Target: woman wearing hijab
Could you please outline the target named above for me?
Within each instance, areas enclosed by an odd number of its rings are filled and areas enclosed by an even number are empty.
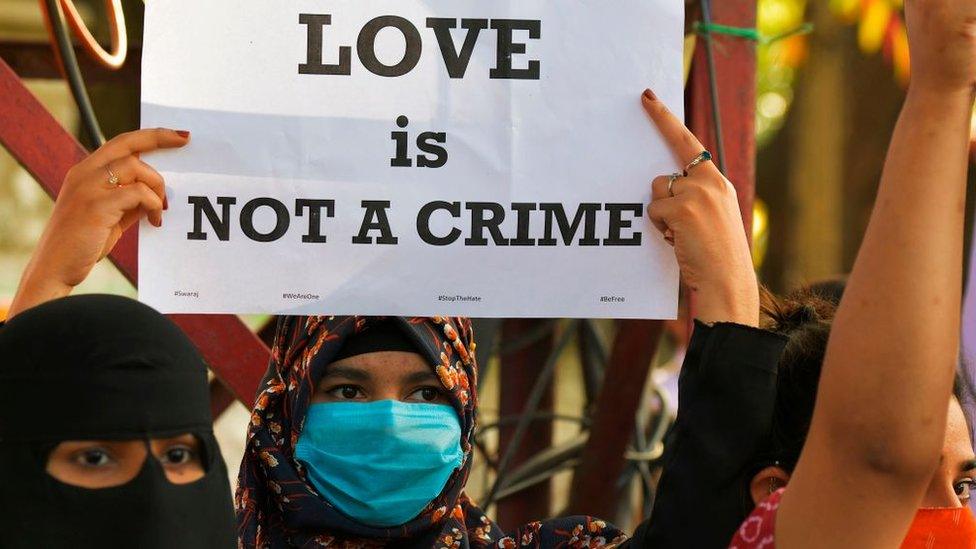
[[[23,312],[0,329],[0,510],[0,548],[97,548],[114,547],[227,549],[235,545],[232,509],[227,471],[212,432],[207,373],[203,360],[186,336],[164,316],[133,300],[112,296],[79,296],[53,300]]]
[[[269,371],[254,410],[236,495],[241,544],[245,547],[360,547],[387,546],[423,548],[480,547],[599,547],[621,543],[626,537],[614,527],[592,517],[571,517],[531,523],[511,532],[503,532],[462,492],[471,466],[478,374],[475,348],[469,320],[458,317],[411,318],[347,317],[283,317],[279,323]]]

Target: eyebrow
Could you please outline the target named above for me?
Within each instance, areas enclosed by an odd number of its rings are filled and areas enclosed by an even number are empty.
[[[971,459],[963,462],[960,466],[960,472],[967,472],[971,471],[976,470],[976,459]]]
[[[423,371],[416,371],[402,378],[402,383],[406,385],[426,382],[430,382],[436,385],[440,386],[440,379],[432,372],[428,370]]]
[[[360,369],[342,366],[329,366],[322,377],[322,381],[335,378],[347,379],[348,380],[360,382],[365,382],[369,381],[373,378],[368,371]]]

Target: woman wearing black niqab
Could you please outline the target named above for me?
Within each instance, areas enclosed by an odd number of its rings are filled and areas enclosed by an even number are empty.
[[[78,296],[55,300],[25,311],[0,328],[0,548],[70,547],[221,548],[237,546],[227,470],[213,435],[206,367],[189,339],[167,318],[136,301],[114,296]],[[136,448],[126,456],[116,456],[91,444],[96,441],[105,448]],[[192,443],[159,447],[159,441],[181,439]],[[182,474],[195,463],[198,474]],[[71,445],[89,448],[71,453]]]

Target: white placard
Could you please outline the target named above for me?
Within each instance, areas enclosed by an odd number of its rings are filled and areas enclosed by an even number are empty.
[[[169,0],[147,3],[143,59],[142,126],[191,130],[193,139],[187,148],[145,156],[166,178],[169,207],[161,230],[143,223],[140,233],[139,276],[141,300],[167,313],[229,313],[500,316],[515,317],[674,318],[679,280],[673,252],[645,217],[653,176],[674,172],[677,164],[640,106],[640,93],[649,86],[681,117],[684,0],[520,0],[516,2],[439,0],[291,1]]]

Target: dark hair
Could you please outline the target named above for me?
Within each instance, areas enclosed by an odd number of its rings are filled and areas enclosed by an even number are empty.
[[[972,366],[962,353],[960,353],[959,366],[954,380],[953,393],[961,405],[968,426],[972,431],[973,423],[973,419],[971,416],[972,409],[976,408],[976,387],[974,387],[973,381],[969,374],[972,370]]]
[[[825,295],[818,286],[812,284],[781,299],[763,288],[761,303],[764,328],[784,336],[788,339],[778,367],[777,389],[770,431],[765,449],[757,464],[757,469],[774,464],[789,472],[795,467],[805,442],[813,415],[820,376],[829,335],[837,305],[833,298],[843,291]]]
[[[812,283],[798,291],[797,294],[801,294],[815,296],[831,303],[836,306],[839,306],[842,297],[846,288],[847,276],[838,276]]]

